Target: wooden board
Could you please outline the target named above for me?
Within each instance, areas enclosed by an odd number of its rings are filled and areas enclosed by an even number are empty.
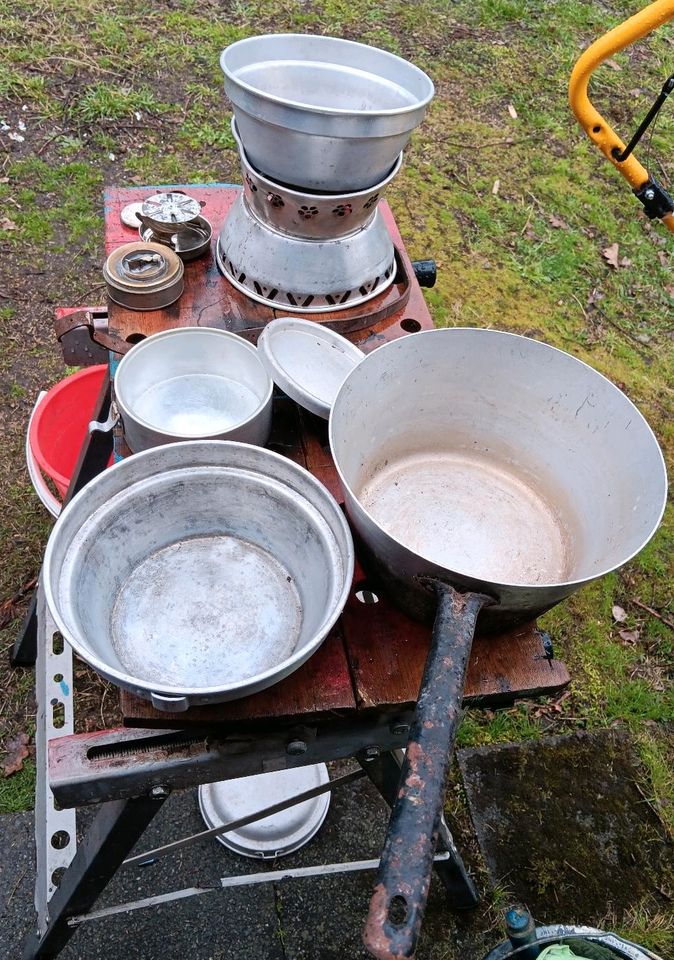
[[[217,237],[240,188],[224,184],[205,185],[174,185],[204,203],[202,213],[213,226],[211,253],[185,265],[185,289],[179,300],[164,310],[132,311],[111,302],[108,303],[110,333],[130,343],[160,330],[189,325],[213,326],[233,331],[255,342],[260,331],[274,317],[295,314],[256,303],[234,288],[219,272],[214,254]],[[315,322],[327,325],[359,343],[366,350],[378,345],[382,331],[391,328],[386,339],[403,335],[411,329],[430,329],[433,324],[421,290],[415,279],[411,263],[389,207],[383,200],[380,209],[404,268],[405,282],[396,280],[388,290],[365,304],[345,310],[307,315]],[[158,187],[111,188],[105,191],[105,246],[108,254],[119,245],[139,239],[137,230],[126,226],[120,220],[120,210],[128,203],[139,201],[158,191]]]
[[[232,703],[192,709],[183,714],[162,714],[145,701],[123,692],[120,698],[126,725],[175,728],[276,718],[307,719],[341,711],[390,710],[415,703],[431,632],[396,609],[382,593],[376,603],[361,603],[356,596],[366,579],[358,564],[352,591],[339,624],[317,653],[298,671],[270,689]],[[176,306],[141,314],[111,305],[110,331],[125,338],[138,333],[145,335],[179,325],[211,325],[234,329],[254,339],[255,330],[275,314],[237,293],[218,272],[212,256],[186,266],[186,292]],[[511,633],[475,641],[465,693],[467,700],[488,704],[558,690],[570,680],[563,663],[545,661],[536,624],[530,624]],[[299,409],[285,397],[276,397],[270,447],[309,469],[342,502],[341,492],[329,448],[326,422]],[[383,213],[392,236],[410,272],[409,301],[404,310],[349,336],[367,350],[414,329],[431,329],[432,320],[390,211],[384,204]],[[123,205],[158,191],[156,187],[107,190],[105,199],[107,251],[134,238],[134,232],[120,223],[119,212]],[[217,232],[237,192],[223,185],[188,186],[190,194],[205,202],[204,212]],[[313,316],[314,320],[336,326],[337,314]]]

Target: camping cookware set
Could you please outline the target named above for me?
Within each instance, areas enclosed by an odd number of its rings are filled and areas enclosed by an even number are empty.
[[[135,345],[119,364],[115,379],[116,403],[132,455],[95,478],[60,514],[48,545],[43,576],[47,599],[59,629],[77,652],[102,675],[167,711],[249,695],[286,677],[316,651],[341,613],[351,586],[355,552],[347,518],[327,490],[308,471],[263,447],[270,429],[272,380],[314,413],[329,418],[329,438],[349,521],[363,546],[362,562],[394,601],[415,618],[434,622],[431,645],[365,934],[369,951],[380,957],[412,957],[425,904],[465,674],[474,629],[493,630],[530,620],[593,580],[623,565],[647,543],[658,527],[665,506],[666,476],[662,453],[645,419],[620,390],[585,363],[541,342],[493,330],[457,328],[412,333],[363,355],[354,345],[307,320],[285,317],[268,324],[257,348],[233,334],[198,327],[166,331]],[[433,96],[432,83],[418,68],[382,51],[330,37],[271,37],[243,40],[224,51],[221,61],[246,164],[263,179],[286,185],[280,199],[291,207],[297,189],[356,196],[393,176],[403,147]],[[116,300],[121,270],[140,272],[174,268],[169,245],[151,242],[143,253],[119,251],[109,285]],[[284,244],[322,244],[320,236],[299,241],[290,236],[297,226],[288,211],[263,229]],[[258,190],[239,222],[260,221]],[[174,205],[194,224],[200,212],[176,198]],[[145,229],[164,231],[143,212]]]

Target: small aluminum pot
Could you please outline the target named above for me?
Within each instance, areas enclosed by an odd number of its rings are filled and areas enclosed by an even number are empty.
[[[119,364],[114,381],[116,404],[123,423],[126,442],[133,453],[170,442],[194,439],[228,439],[264,446],[270,433],[273,383],[259,358],[256,347],[234,333],[213,328],[189,327],[169,330],[153,335],[132,348]]]

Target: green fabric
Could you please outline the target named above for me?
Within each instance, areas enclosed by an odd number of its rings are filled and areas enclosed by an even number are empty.
[[[571,951],[570,947],[566,944],[553,944],[542,951],[539,955],[538,960],[587,960],[587,958],[580,957]]]

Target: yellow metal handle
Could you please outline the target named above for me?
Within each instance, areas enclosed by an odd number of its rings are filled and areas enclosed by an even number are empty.
[[[590,101],[588,94],[588,83],[595,69],[614,54],[674,18],[674,0],[657,0],[644,9],[613,29],[593,43],[580,57],[572,72],[569,85],[569,100],[576,117],[588,136],[635,189],[642,187],[649,179],[649,174],[633,154],[620,163],[613,154],[622,152],[626,146]],[[670,213],[662,218],[663,223],[674,233],[674,215]]]

